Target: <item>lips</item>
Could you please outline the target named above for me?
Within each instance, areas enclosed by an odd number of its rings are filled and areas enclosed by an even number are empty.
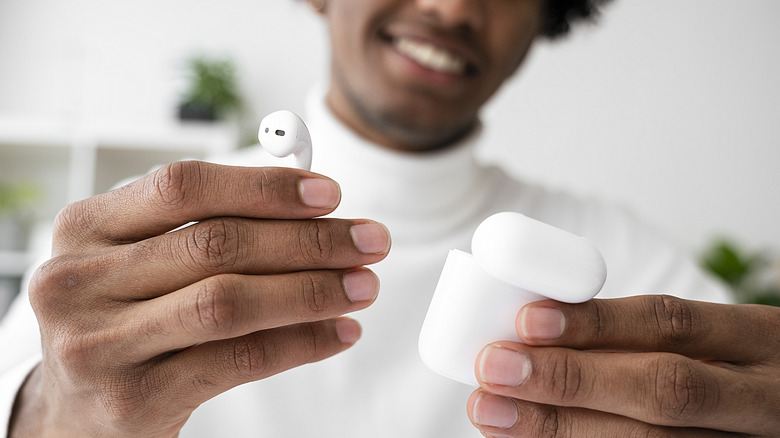
[[[395,49],[421,66],[439,73],[455,75],[463,75],[467,72],[468,61],[464,58],[455,53],[444,48],[425,41],[420,40],[407,37],[400,37],[393,40],[392,43]]]
[[[402,57],[409,63],[418,67],[419,72],[424,75],[427,71],[434,80],[453,81],[461,81],[478,75],[486,62],[484,52],[479,46],[472,35],[464,35],[462,31],[458,31],[419,19],[398,19],[385,24],[379,28],[378,33],[380,40],[389,45],[396,54]]]

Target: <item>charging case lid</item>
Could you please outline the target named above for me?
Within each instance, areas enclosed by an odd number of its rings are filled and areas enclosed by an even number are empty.
[[[559,301],[573,303],[586,301],[594,297],[601,289],[606,279],[607,272],[605,260],[598,249],[586,239],[515,212],[502,212],[489,217],[476,229],[472,242],[472,253],[480,267],[493,276],[503,281],[526,290]]]

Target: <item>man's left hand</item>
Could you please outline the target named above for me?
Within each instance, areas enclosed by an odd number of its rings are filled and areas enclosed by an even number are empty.
[[[468,416],[484,435],[495,437],[697,437],[741,436],[760,437],[780,436],[780,308],[754,305],[728,305],[689,301],[667,296],[642,296],[629,298],[594,300],[580,304],[565,304],[552,301],[540,301],[525,306],[517,316],[517,331],[524,343],[500,342],[487,346],[476,360],[476,372],[481,386],[468,400]]]

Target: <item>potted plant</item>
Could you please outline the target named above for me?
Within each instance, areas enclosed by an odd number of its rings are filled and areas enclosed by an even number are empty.
[[[780,306],[780,260],[776,260],[767,252],[759,252],[751,253],[744,250],[734,243],[725,239],[719,239],[712,242],[702,255],[702,264],[705,269],[724,282],[730,288],[738,302],[742,303]]]
[[[236,70],[235,66],[230,60],[222,59],[211,59],[204,56],[190,58],[187,64],[187,70],[189,82],[187,89],[182,97],[179,107],[179,120],[198,120],[213,121],[223,119],[231,113],[240,110],[242,103],[238,90]]]

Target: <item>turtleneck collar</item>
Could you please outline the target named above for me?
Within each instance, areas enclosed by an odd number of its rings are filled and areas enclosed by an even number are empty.
[[[477,128],[463,140],[447,148],[432,152],[403,152],[385,148],[361,138],[343,124],[327,106],[324,89],[320,88],[309,94],[306,121],[312,134],[314,155],[312,170],[330,177],[340,183],[342,188],[342,204],[333,216],[373,219],[384,223],[390,230],[396,244],[410,238],[420,243],[448,235],[471,218],[483,201],[485,191],[480,188],[486,183],[485,169],[476,163],[473,152],[477,141],[481,136],[481,127]]]

